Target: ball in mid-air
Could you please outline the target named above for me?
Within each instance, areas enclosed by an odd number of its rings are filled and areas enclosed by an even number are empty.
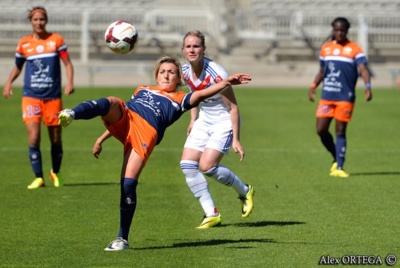
[[[106,44],[110,50],[117,54],[126,54],[133,50],[137,42],[138,38],[138,32],[136,28],[132,24],[127,21],[120,20],[114,22],[110,24],[105,32],[105,38]]]

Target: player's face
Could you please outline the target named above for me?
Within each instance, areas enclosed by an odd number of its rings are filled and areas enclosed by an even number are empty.
[[[159,89],[170,92],[175,91],[178,84],[180,80],[178,67],[175,64],[166,62],[161,64],[159,69],[157,73],[157,77],[156,79]]]
[[[45,15],[39,12],[37,12],[33,14],[30,21],[32,26],[33,31],[38,34],[40,34],[46,31],[45,28],[47,23]]]
[[[333,28],[333,32],[334,38],[338,43],[342,43],[346,41],[347,41],[347,31],[348,31],[345,24],[340,22],[338,22],[334,24]]]
[[[200,62],[203,58],[204,53],[205,49],[201,42],[201,39],[195,36],[190,35],[185,38],[182,50],[185,56],[186,60],[192,63]]]

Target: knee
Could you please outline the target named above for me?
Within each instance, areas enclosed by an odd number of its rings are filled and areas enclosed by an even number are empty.
[[[210,170],[214,168],[219,164],[211,161],[207,161],[209,160],[204,161],[204,159],[201,159],[199,163],[199,168],[202,173],[205,173]]]
[[[346,134],[346,128],[341,126],[339,127],[337,127],[335,133],[336,131],[336,135],[339,136],[343,136],[343,138]]]
[[[210,167],[212,168],[202,171],[206,176],[214,178],[217,173],[218,169],[217,167]]]
[[[181,160],[180,163],[180,167],[183,174],[188,178],[192,178],[196,176],[196,175],[199,171],[199,167],[198,162],[190,160]]]
[[[322,128],[317,128],[316,133],[317,131],[317,134],[321,137],[326,136],[328,133],[328,129]]]

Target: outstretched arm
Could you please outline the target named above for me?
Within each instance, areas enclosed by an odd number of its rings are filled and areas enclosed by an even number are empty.
[[[252,77],[248,74],[243,73],[239,73],[230,76],[222,81],[211,86],[206,89],[198,91],[193,92],[190,99],[190,104],[193,106],[197,106],[201,101],[214,95],[225,89],[227,87],[231,85],[235,85],[246,84],[250,82]]]

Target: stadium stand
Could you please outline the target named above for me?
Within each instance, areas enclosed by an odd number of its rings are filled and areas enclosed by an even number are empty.
[[[299,62],[315,63],[320,46],[330,34],[330,24],[334,17],[347,16],[351,22],[350,36],[354,41],[364,40],[364,49],[368,54],[369,60],[374,63],[397,63],[400,59],[400,51],[398,47],[400,40],[400,0],[334,0],[330,1],[322,0],[174,0],[167,1],[159,0],[84,0],[9,0],[0,2],[0,58],[13,58],[16,43],[20,37],[30,32],[30,26],[27,20],[28,9],[37,5],[45,6],[49,13],[49,20],[48,30],[61,33],[66,40],[72,57],[84,64],[103,61],[120,60],[128,61],[132,59],[151,61],[163,54],[180,56],[180,48],[183,35],[189,30],[198,29],[206,34],[207,46],[207,55],[231,66],[256,65],[270,71],[266,65],[273,64],[288,63],[285,68]],[[123,57],[111,53],[104,44],[104,31],[109,23],[119,19],[131,21],[139,30],[139,42],[134,52]],[[94,72],[107,69],[90,67],[91,76],[95,76]]]

